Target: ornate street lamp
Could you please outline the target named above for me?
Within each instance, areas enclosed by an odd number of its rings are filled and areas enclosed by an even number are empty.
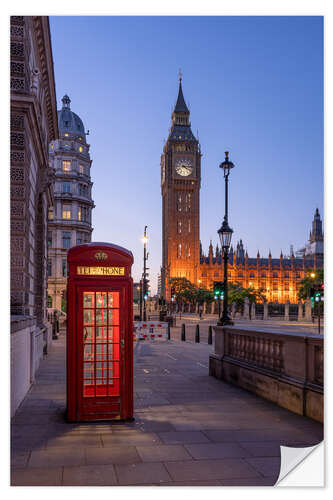
[[[225,185],[225,213],[223,222],[220,229],[217,231],[219,235],[220,240],[223,253],[224,267],[224,293],[223,308],[222,317],[220,317],[217,323],[219,325],[232,325],[233,323],[229,315],[228,308],[228,257],[229,251],[233,230],[229,227],[228,220],[228,179],[230,172],[231,168],[234,168],[234,164],[229,160],[229,153],[225,151],[225,161],[220,164],[220,168],[223,168],[224,173]]]

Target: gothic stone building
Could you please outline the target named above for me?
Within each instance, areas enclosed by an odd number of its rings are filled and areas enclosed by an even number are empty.
[[[12,16],[10,20],[10,44],[11,92],[10,97],[11,111],[10,134],[11,146],[10,153],[11,221],[10,246],[11,258],[11,280],[10,284],[11,306],[11,413],[13,414],[24,397],[32,382],[40,360],[52,339],[51,327],[47,317],[47,217],[49,205],[53,205],[52,172],[49,167],[48,152],[49,143],[58,137],[58,128],[54,76],[50,33],[48,17],[34,16]]]
[[[67,252],[70,247],[84,243],[90,242],[92,230],[91,213],[94,206],[92,198],[92,184],[90,174],[92,161],[89,154],[90,147],[87,143],[85,130],[82,119],[70,109],[70,99],[66,94],[62,99],[62,108],[58,113],[59,138],[50,143],[49,152],[50,163],[55,174],[54,193],[54,204],[49,212],[48,249],[48,289],[49,307],[59,310],[65,310],[67,278]]]
[[[180,77],[178,96],[172,116],[172,123],[168,138],[164,146],[161,158],[162,224],[162,257],[161,280],[162,296],[170,301],[170,287],[169,282],[171,278],[183,277],[197,285],[211,290],[214,281],[223,281],[223,265],[221,253],[217,247],[214,255],[212,244],[210,244],[208,256],[203,255],[200,242],[200,196],[201,174],[201,155],[199,141],[191,132],[190,113],[184,99]],[[229,257],[228,276],[230,282],[236,282],[247,288],[263,289],[268,302],[287,302],[296,303],[299,283],[307,274],[307,270],[323,266],[323,241],[322,222],[317,208],[312,225],[309,244],[295,255],[292,251],[289,257],[272,258],[271,253],[265,258],[261,258],[258,251],[257,258],[250,258],[244,248],[242,241],[238,242],[235,252],[231,246]]]

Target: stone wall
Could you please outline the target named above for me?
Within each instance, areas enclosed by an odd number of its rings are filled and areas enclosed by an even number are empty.
[[[311,335],[276,333],[265,331],[257,331],[242,329],[238,327],[214,327],[215,335],[214,353],[210,357],[209,371],[212,376],[237,385],[252,392],[296,413],[307,416],[323,423],[323,335]]]

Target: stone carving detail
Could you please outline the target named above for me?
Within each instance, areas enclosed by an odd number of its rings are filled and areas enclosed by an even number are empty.
[[[11,162],[14,163],[24,163],[25,157],[24,151],[11,151]]]
[[[12,183],[13,182],[24,182],[24,177],[25,177],[23,168],[15,167],[13,168],[11,168],[11,174],[10,174]]]
[[[24,63],[22,62],[11,61],[10,70],[12,75],[20,76],[24,76]]]
[[[11,16],[10,19],[11,23],[15,23],[24,24],[24,16]]]
[[[11,188],[11,198],[22,198],[23,200],[25,193],[25,186],[23,185],[12,185]]]
[[[22,237],[16,237],[16,236],[11,238],[11,251],[14,252],[23,252],[24,250],[24,238]]]
[[[13,25],[13,23],[10,27],[10,33],[11,37],[16,38],[20,38],[22,39],[24,35],[24,27],[19,25]]]
[[[24,133],[16,132],[11,132],[11,146],[24,147],[25,143]]]
[[[240,359],[260,367],[273,370],[279,372],[283,372],[283,343],[280,341],[274,341],[268,338],[266,339],[259,337],[248,335],[233,334],[229,338],[229,356],[238,359]]]
[[[38,91],[40,84],[40,72],[38,68],[34,68],[31,72],[31,76],[30,89],[33,94],[37,96],[38,95]],[[39,115],[40,113],[40,107],[39,109]]]
[[[11,78],[10,88],[14,90],[17,91],[25,90],[25,79],[23,78]]]
[[[11,42],[10,49],[11,58],[12,57],[24,57],[24,44],[20,42]]]
[[[23,287],[23,273],[21,272],[16,272],[12,270],[11,273],[11,286],[18,287]]]
[[[13,114],[12,116],[11,114],[11,127],[16,128],[23,129],[24,127],[24,115]]]
[[[19,232],[22,233],[24,232],[24,221],[20,220],[11,220],[11,231],[17,233]]]
[[[23,217],[24,215],[24,202],[20,201],[13,201],[12,199],[11,204],[11,216],[14,217]]]

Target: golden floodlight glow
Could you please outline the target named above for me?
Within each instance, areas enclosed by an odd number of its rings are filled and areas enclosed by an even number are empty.
[[[310,275],[312,279],[313,278],[315,277],[315,273],[312,272]]]

